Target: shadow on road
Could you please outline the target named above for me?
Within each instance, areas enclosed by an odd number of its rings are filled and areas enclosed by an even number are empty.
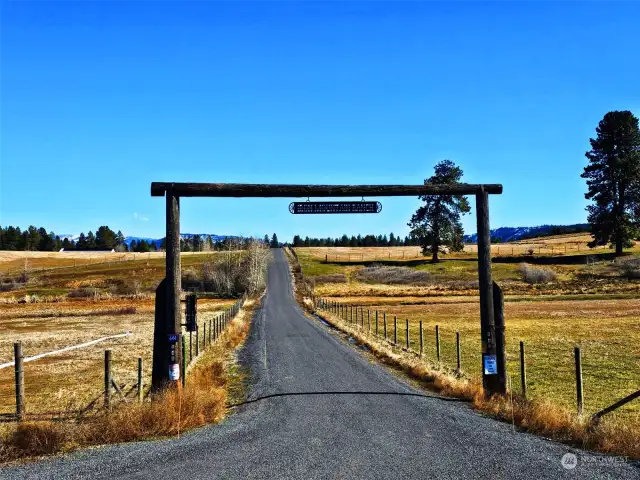
[[[259,397],[234,404],[227,405],[228,408],[233,408],[267,399],[279,397],[305,396],[334,395],[371,395],[394,396],[403,396],[435,399],[450,402],[467,402],[463,399],[451,398],[414,393],[396,392],[359,391],[328,391],[324,392],[299,392],[277,393],[272,394]]]

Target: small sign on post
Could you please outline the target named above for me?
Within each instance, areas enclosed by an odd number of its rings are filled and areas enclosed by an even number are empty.
[[[485,375],[497,375],[498,371],[497,366],[497,360],[496,355],[488,354],[483,354],[483,358],[484,372]]]

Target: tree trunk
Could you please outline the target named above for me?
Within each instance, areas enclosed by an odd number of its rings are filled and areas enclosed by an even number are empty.
[[[623,253],[623,240],[621,237],[621,235],[618,235],[616,239],[615,254],[615,256],[621,256]]]
[[[438,253],[439,248],[437,247],[436,247],[432,249],[433,254],[432,255],[432,263],[436,263],[439,262]]]

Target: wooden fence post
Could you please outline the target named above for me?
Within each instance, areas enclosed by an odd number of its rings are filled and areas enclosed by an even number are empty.
[[[378,311],[376,309],[375,314],[375,336],[378,337],[379,331],[379,330]]]
[[[440,352],[440,343],[439,326],[437,325],[436,324],[435,329],[436,351],[437,361],[440,362],[440,357],[441,359]]]
[[[111,409],[110,408],[110,399],[112,378],[111,375],[111,350],[105,350],[104,361],[104,405],[107,410]]]
[[[206,322],[203,322],[203,350],[206,350],[207,340],[207,327]]]
[[[370,315],[370,311],[368,308],[367,312],[367,316],[368,332],[371,333],[371,328]]]
[[[137,375],[138,379],[137,386],[137,393],[138,401],[141,402],[143,401],[143,361],[142,357],[138,357],[138,370]]]
[[[525,346],[524,341],[520,341],[520,364],[521,386],[521,391],[522,397],[526,399],[527,394],[526,390],[527,390],[526,370],[525,355]]]
[[[24,402],[25,393],[24,392],[24,371],[22,345],[21,341],[14,343],[14,355],[15,385],[16,409],[17,420],[21,421],[23,420],[25,411]]]
[[[459,332],[456,332],[456,344],[457,364],[457,371],[460,372],[461,370],[461,351],[460,340],[460,336]]]
[[[419,321],[419,355],[422,356],[423,354],[424,347],[423,338],[423,322],[421,321]]]
[[[576,387],[577,399],[577,403],[578,413],[580,416],[583,412],[583,405],[584,401],[583,396],[583,382],[581,360],[581,348],[577,345],[574,350],[575,360]]]
[[[200,327],[199,329],[197,324],[196,326],[196,336],[195,340],[196,352],[196,359],[199,355],[199,335]]]

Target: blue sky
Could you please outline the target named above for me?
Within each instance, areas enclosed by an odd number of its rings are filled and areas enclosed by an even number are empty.
[[[504,195],[491,198],[491,227],[584,222],[585,184],[579,176],[597,123],[608,110],[627,109],[640,114],[639,3],[519,2],[480,3],[390,2],[176,2],[2,2],[0,8],[0,225],[42,226],[57,233],[79,233],[106,224],[129,235],[164,236],[164,200],[150,196],[151,181],[178,181],[274,183],[420,183],[432,174],[435,163],[447,157],[461,166],[469,183],[503,183]],[[407,233],[406,223],[419,204],[416,198],[381,199],[384,211],[380,215],[344,216],[291,216],[286,199],[182,199],[182,232],[256,235],[276,232],[281,239],[289,239],[296,233],[318,236],[365,233]],[[473,214],[463,220],[467,233],[476,231]]]

